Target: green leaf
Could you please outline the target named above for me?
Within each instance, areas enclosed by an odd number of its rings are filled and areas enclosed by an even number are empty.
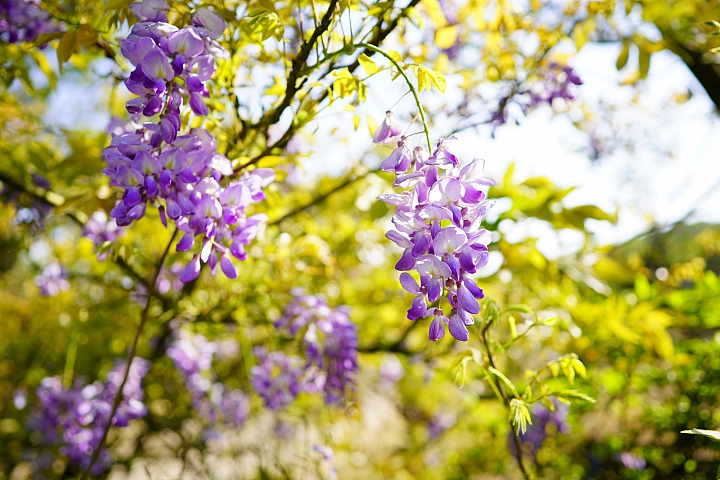
[[[61,37],[58,45],[57,52],[57,57],[60,70],[62,73],[62,65],[71,57],[75,50],[77,41],[77,35],[75,31],[67,32]]]
[[[379,69],[372,59],[363,53],[358,57],[358,61],[365,71],[366,71],[368,75],[372,75],[378,71]]]
[[[134,0],[111,0],[108,4],[105,10],[106,12],[118,9],[129,5]]]
[[[60,31],[55,32],[45,33],[38,36],[34,42],[35,46],[39,46],[47,44],[51,41],[61,37],[66,32]]]
[[[629,47],[630,47],[629,43],[623,43],[623,46],[619,55],[616,62],[616,67],[618,71],[624,68],[627,63],[629,55]]]
[[[578,399],[586,401],[591,403],[595,403],[595,399],[583,393],[576,390],[562,390],[553,393],[552,395],[556,397],[560,400],[568,401],[570,399]]]
[[[513,311],[519,311],[523,313],[533,314],[534,312],[530,307],[522,304],[514,304],[516,305],[511,305],[507,307],[502,310],[502,314],[504,314]]]
[[[718,441],[720,441],[720,432],[711,430],[694,429],[690,430],[685,430],[680,432],[684,434],[700,435],[708,437]]]
[[[517,397],[519,396],[514,384],[510,381],[508,377],[498,370],[492,367],[488,367],[488,370],[505,384],[512,391],[514,396]]]
[[[446,88],[446,80],[442,74],[426,67],[419,65],[416,70],[416,74],[418,79],[418,87],[419,91],[430,88],[430,85],[435,86],[439,91],[444,93]]]
[[[510,420],[516,431],[516,433],[520,433],[525,434],[528,424],[532,425],[531,416],[526,403],[518,399],[512,399],[510,402]]]

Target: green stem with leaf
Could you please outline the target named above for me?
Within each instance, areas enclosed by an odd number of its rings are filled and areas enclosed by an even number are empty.
[[[423,128],[426,138],[428,152],[432,152],[432,148],[429,130],[424,110],[419,98],[417,90],[408,77],[399,62],[381,49],[373,45],[366,43],[359,43],[354,45],[354,47],[364,48],[375,52],[383,56],[391,62],[398,70],[399,74],[403,77],[409,88],[413,96],[419,111]]]

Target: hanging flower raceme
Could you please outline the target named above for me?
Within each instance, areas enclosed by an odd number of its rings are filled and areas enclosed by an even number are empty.
[[[222,35],[225,25],[221,17],[208,9],[199,9],[192,15],[192,25],[180,29],[166,22],[168,7],[164,0],[145,0],[130,7],[142,22],[134,25],[129,36],[121,44],[122,53],[136,68],[125,81],[127,89],[140,96],[127,102],[127,110],[138,124],[142,115],[150,119],[134,131],[113,136],[110,146],[103,150],[103,157],[109,166],[102,171],[111,178],[111,185],[124,188],[123,198],[110,213],[119,226],[126,226],[143,217],[149,204],[158,208],[161,222],[167,226],[168,216],[184,235],[177,245],[177,251],[196,251],[179,278],[185,283],[198,277],[202,263],[209,263],[214,274],[218,263],[227,277],[235,278],[237,274],[231,258],[246,259],[245,246],[256,237],[259,225],[267,220],[265,214],[245,215],[246,208],[265,199],[264,190],[276,177],[271,169],[257,169],[236,179],[230,179],[234,172],[230,161],[216,151],[215,138],[204,129],[196,128],[181,135],[181,108],[187,104],[196,116],[208,115],[208,109],[203,99],[208,93],[205,83],[215,71],[215,57],[227,55],[216,40]]]
[[[42,274],[35,278],[35,284],[39,287],[41,296],[52,297],[57,296],[60,292],[69,290],[70,285],[67,279],[68,275],[67,269],[63,266],[55,262],[54,262],[47,265],[43,270]]]
[[[279,351],[267,352],[263,347],[256,347],[253,352],[258,360],[258,365],[251,367],[251,382],[254,389],[263,399],[267,407],[273,410],[285,408],[292,402],[303,389],[302,377],[304,372],[299,357],[289,356]]]
[[[191,396],[191,403],[195,410],[213,427],[221,425],[239,427],[245,422],[249,409],[249,402],[246,395],[241,390],[230,390],[220,382],[216,381],[212,369],[213,358],[218,351],[218,344],[207,340],[204,336],[186,331],[180,330],[174,333],[172,342],[167,351],[167,356],[172,359],[176,367],[182,374],[186,381],[186,385]]]
[[[300,290],[295,290],[294,299],[285,307],[284,314],[275,323],[276,328],[286,330],[293,335],[301,329],[307,327],[303,342],[307,370],[304,381],[306,392],[323,392],[327,404],[337,404],[342,402],[347,392],[354,384],[354,377],[358,370],[357,355],[357,326],[350,321],[347,307],[330,308],[325,301],[317,296],[303,294]]]
[[[553,62],[546,68],[539,71],[540,79],[529,85],[529,87],[519,89],[501,97],[498,101],[498,109],[492,113],[489,123],[495,127],[505,124],[509,119],[508,105],[514,104],[525,115],[538,106],[545,104],[552,106],[555,99],[562,99],[567,101],[575,99],[574,92],[575,87],[582,85],[582,81],[573,68],[567,66],[563,66]]]
[[[11,44],[21,42],[31,42],[37,39],[40,35],[53,32],[59,31],[60,29],[58,22],[51,18],[48,13],[41,8],[41,0],[2,0],[0,3],[0,41]]]
[[[99,443],[108,422],[117,427],[127,427],[130,420],[141,418],[148,412],[143,402],[142,379],[149,370],[150,364],[145,359],[135,358],[132,362],[127,381],[124,386],[122,399],[112,419],[110,419],[113,402],[124,377],[125,364],[119,364],[109,373],[106,382],[97,382],[84,386],[79,382],[69,389],[64,389],[60,376],[44,378],[36,392],[43,408],[29,418],[30,427],[40,432],[42,436],[42,443],[46,445],[60,445],[59,453],[68,457],[70,462],[85,470],[89,464],[93,453]],[[113,463],[109,452],[103,448],[98,461],[93,466],[91,473],[97,475],[106,470]]]
[[[469,340],[467,326],[474,323],[473,315],[480,312],[479,301],[484,295],[471,276],[488,262],[487,244],[491,241],[491,233],[481,227],[482,220],[494,202],[485,199],[484,189],[496,183],[482,174],[484,162],[476,158],[462,168],[458,168],[459,160],[452,150],[457,138],[453,136],[439,141],[437,147],[431,155],[421,146],[411,149],[406,138],[400,138],[397,149],[382,163],[382,169],[397,174],[394,186],[404,188],[402,193],[379,195],[381,200],[397,207],[392,220],[397,230],[389,231],[386,236],[404,250],[401,258],[396,265],[403,288],[415,296],[407,315],[410,321],[433,316],[428,337],[435,342],[445,336],[445,324],[454,338],[463,341]],[[447,315],[441,304],[444,299],[451,310]],[[408,271],[416,271],[420,281],[411,275]]]

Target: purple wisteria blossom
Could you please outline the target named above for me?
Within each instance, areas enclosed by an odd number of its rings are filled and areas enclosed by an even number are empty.
[[[394,117],[392,111],[386,111],[386,117],[373,136],[374,143],[389,143],[394,138],[398,136],[402,133],[402,126]]]
[[[531,83],[526,87],[522,87],[512,91],[499,99],[497,110],[492,113],[489,123],[496,127],[505,124],[509,119],[508,106],[512,104],[517,105],[525,116],[533,109],[544,104],[552,106],[555,99],[562,99],[567,101],[575,99],[573,88],[584,84],[573,68],[552,62],[547,68],[539,70],[540,80]]]
[[[338,404],[342,402],[347,392],[354,385],[354,377],[358,370],[357,355],[357,326],[350,321],[348,307],[331,308],[319,296],[307,295],[298,289],[293,292],[295,298],[285,307],[284,314],[275,323],[276,328],[288,331],[291,335],[295,335],[299,330],[307,327],[303,341],[304,353],[306,361],[305,389],[310,393],[323,392],[327,404]]]
[[[540,449],[544,441],[549,435],[548,426],[552,426],[557,433],[566,434],[570,431],[570,425],[568,421],[569,405],[560,402],[553,398],[552,401],[555,410],[551,410],[541,403],[536,404],[533,408],[532,413],[532,424],[529,424],[525,433],[520,435],[520,441],[524,444],[530,443],[533,455]],[[508,440],[511,450],[515,456],[517,452],[514,439],[511,433]]]
[[[484,161],[477,159],[458,169],[459,160],[453,150],[457,138],[453,136],[439,141],[431,156],[421,145],[412,150],[404,137],[398,143],[398,147],[382,165],[382,169],[397,174],[394,186],[406,189],[402,193],[385,194],[378,196],[382,201],[397,206],[392,220],[397,230],[391,230],[385,235],[404,250],[395,268],[401,272],[400,282],[404,289],[415,296],[407,315],[410,321],[433,316],[429,331],[429,339],[436,341],[444,337],[446,324],[451,335],[458,340],[467,341],[469,336],[467,326],[474,323],[473,315],[480,312],[478,300],[485,296],[471,276],[488,262],[488,245],[492,237],[490,232],[481,228],[481,222],[494,202],[485,199],[484,189],[495,184],[493,180],[482,175]],[[443,299],[451,310],[447,316],[442,306]],[[408,272],[413,270],[419,275],[419,281]]]
[[[29,42],[33,41],[42,34],[54,32],[60,30],[58,22],[51,18],[49,14],[41,8],[42,0],[0,0],[0,42],[8,43]]]
[[[646,459],[639,457],[631,452],[623,452],[616,455],[616,460],[622,464],[626,468],[633,470],[644,470],[647,465]]]
[[[264,190],[276,177],[271,169],[256,169],[231,179],[234,174],[230,160],[217,152],[215,138],[204,129],[194,128],[185,134],[181,133],[181,109],[185,104],[197,116],[208,115],[208,108],[203,99],[209,96],[205,83],[215,71],[215,57],[227,55],[216,40],[225,30],[225,23],[219,15],[207,9],[198,9],[192,16],[192,24],[181,29],[165,22],[169,5],[163,0],[145,0],[130,7],[142,22],[133,25],[130,36],[121,42],[121,52],[136,68],[125,81],[127,88],[138,97],[127,102],[127,109],[140,128],[113,136],[110,146],[103,150],[103,157],[109,166],[102,171],[111,178],[111,185],[124,189],[122,200],[109,212],[119,226],[126,226],[143,217],[149,204],[157,207],[161,222],[166,226],[169,218],[183,234],[176,248],[180,251],[194,251],[194,255],[179,277],[184,283],[198,278],[202,263],[208,263],[214,276],[217,264],[229,279],[238,276],[231,258],[243,261],[246,257],[245,246],[256,237],[259,225],[268,219],[264,214],[246,215],[246,208],[265,199]],[[151,120],[141,124],[141,115]]]
[[[37,392],[42,408],[29,418],[29,426],[42,434],[42,445],[59,445],[59,453],[67,457],[71,463],[82,469],[87,468],[94,450],[99,443],[110,417],[115,396],[122,382],[125,370],[125,362],[117,364],[109,374],[105,382],[96,382],[83,386],[79,380],[71,389],[65,389],[59,376],[44,378]],[[147,411],[143,401],[142,379],[149,369],[150,363],[140,358],[135,358],[132,362],[127,381],[123,389],[123,397],[115,414],[112,418],[111,425],[117,427],[126,427],[131,420],[140,418],[146,415]],[[106,470],[112,463],[111,454],[103,448],[98,461],[93,466],[91,473],[97,475]]]
[[[268,408],[275,410],[287,407],[303,389],[302,378],[304,370],[299,357],[286,355],[279,351],[268,352],[262,347],[254,348],[254,352],[259,364],[251,368],[251,382],[254,389],[263,400]]]
[[[249,409],[249,401],[246,395],[239,390],[229,390],[221,383],[216,381],[212,368],[213,359],[218,350],[218,345],[214,342],[208,341],[204,336],[179,329],[174,334],[173,340],[167,351],[167,355],[174,363],[176,367],[182,374],[186,381],[186,385],[191,396],[191,403],[200,416],[206,420],[213,430],[222,425],[234,427],[238,427],[245,423]]]
[[[549,66],[541,81],[534,84],[527,92],[531,98],[530,107],[545,103],[551,105],[555,99],[560,98],[566,100],[572,100],[576,98],[570,88],[584,84],[575,71],[570,66],[563,66],[553,62]]]
[[[103,252],[97,251],[99,247],[106,242],[114,242],[123,232],[123,228],[118,226],[115,222],[109,221],[107,214],[103,210],[98,210],[91,215],[83,228],[83,235],[92,241],[94,245],[100,261],[105,261],[109,255],[108,251]]]
[[[49,204],[36,198],[25,198],[21,191],[11,188],[8,184],[0,183],[0,200],[9,205],[13,205],[16,211],[15,223],[27,225],[30,233],[37,233],[44,230],[47,218],[53,211],[53,207]],[[46,178],[39,174],[32,174],[32,181],[38,186],[44,189],[50,189],[50,184]]]
[[[43,270],[42,274],[36,277],[35,278],[35,284],[39,287],[41,296],[52,297],[57,296],[60,292],[69,290],[70,285],[67,279],[68,276],[67,269],[56,262],[54,262],[47,265]]]

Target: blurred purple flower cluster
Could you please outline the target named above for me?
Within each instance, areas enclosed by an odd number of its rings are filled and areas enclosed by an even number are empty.
[[[0,200],[9,205],[13,205],[16,211],[15,222],[27,225],[30,233],[37,233],[45,229],[45,224],[47,217],[53,212],[53,206],[48,203],[36,198],[32,198],[28,200],[21,198],[22,192],[13,188],[9,185],[0,182]],[[41,175],[36,173],[32,175],[33,183],[42,188],[48,190],[50,189],[50,183]]]
[[[114,399],[122,382],[125,371],[125,363],[115,365],[104,383],[97,381],[84,387],[79,381],[71,389],[65,389],[59,376],[44,378],[36,391],[41,404],[41,409],[29,418],[29,426],[42,434],[42,445],[59,445],[59,452],[80,468],[87,468],[94,450],[97,446],[110,419]],[[150,364],[145,359],[135,358],[131,365],[127,381],[124,386],[122,399],[111,421],[111,426],[122,427],[128,426],[130,420],[141,418],[146,415],[147,411],[143,401],[142,379],[149,370]],[[91,473],[99,474],[106,470],[112,463],[111,455],[107,450],[103,450]]]
[[[646,468],[647,464],[646,460],[636,455],[631,452],[622,452],[615,456],[616,460],[620,463],[626,468],[633,470],[643,470]]]
[[[97,251],[100,246],[106,242],[114,242],[123,232],[123,228],[118,226],[115,222],[109,221],[107,214],[103,210],[98,210],[92,214],[86,223],[83,228],[83,235],[92,241]],[[98,251],[98,260],[105,261],[109,254],[107,251],[101,252]]]
[[[303,341],[304,353],[306,361],[305,388],[309,393],[322,392],[327,404],[339,404],[344,400],[348,389],[354,384],[354,377],[358,370],[357,353],[357,327],[349,318],[349,311],[347,307],[330,308],[325,301],[318,296],[304,294],[300,289],[293,291],[294,299],[285,306],[284,314],[275,322],[275,327],[295,335],[302,329],[307,328]]]
[[[200,416],[206,420],[214,428],[220,425],[240,427],[245,421],[249,410],[249,402],[246,395],[239,390],[230,390],[224,385],[216,380],[211,369],[214,357],[218,351],[218,343],[209,341],[206,337],[183,330],[179,330],[174,333],[173,341],[167,351],[167,355],[186,379],[186,385],[191,396],[191,403]]]
[[[0,0],[0,41],[6,43],[31,42],[35,40],[42,34],[55,32],[60,30],[58,22],[51,18],[49,14],[40,7],[42,0]]]
[[[541,447],[543,442],[548,435],[548,428],[551,424],[557,433],[566,434],[570,431],[570,425],[568,421],[569,406],[554,399],[552,399],[554,410],[551,410],[541,403],[536,404],[533,408],[533,423],[527,426],[526,432],[519,437],[523,444],[528,443],[532,445],[532,451],[535,452]],[[514,441],[511,441],[511,445],[514,449]]]
[[[382,164],[381,169],[397,175],[394,186],[406,189],[403,193],[379,195],[379,199],[397,207],[392,219],[397,230],[391,230],[385,235],[405,251],[395,267],[401,272],[400,281],[404,289],[415,296],[407,315],[410,320],[433,316],[428,337],[435,342],[444,337],[446,323],[451,335],[458,340],[467,341],[469,336],[467,326],[474,323],[473,315],[480,312],[479,300],[485,296],[471,276],[488,262],[488,245],[492,237],[491,232],[480,228],[481,222],[494,202],[485,199],[484,189],[495,184],[494,180],[483,176],[484,161],[476,159],[458,170],[459,160],[453,152],[456,136],[440,139],[431,156],[421,145],[411,149],[405,137],[400,139],[398,146]],[[447,317],[441,305],[444,298],[452,309]],[[420,282],[407,272],[412,270],[418,273]]]
[[[270,409],[275,410],[287,407],[304,388],[302,377],[304,373],[304,369],[299,357],[287,355],[279,351],[267,352],[263,347],[258,347],[253,350],[259,364],[251,368],[251,382],[254,389]]]
[[[45,267],[41,275],[35,277],[35,284],[39,287],[41,296],[52,297],[57,296],[60,292],[69,290],[70,285],[67,279],[68,275],[67,269],[63,266],[56,262],[52,262]]]
[[[231,256],[242,261],[246,258],[245,246],[256,237],[259,224],[268,220],[264,214],[246,215],[245,208],[266,198],[263,189],[273,181],[275,176],[271,169],[257,169],[238,178],[229,179],[234,173],[230,160],[217,152],[215,138],[204,129],[195,128],[181,135],[181,108],[185,103],[198,116],[208,115],[208,109],[202,98],[209,95],[204,82],[210,79],[215,69],[214,57],[227,56],[216,40],[225,30],[225,22],[219,15],[205,8],[199,9],[192,14],[192,24],[182,29],[167,23],[168,4],[163,0],[144,0],[130,6],[141,22],[133,25],[130,35],[121,42],[122,53],[136,68],[125,81],[127,88],[138,96],[127,103],[127,110],[141,127],[133,131],[113,136],[110,146],[103,150],[103,157],[109,166],[102,171],[111,178],[111,185],[124,188],[123,198],[109,214],[121,226],[127,226],[145,215],[148,202],[158,206],[161,222],[166,226],[168,216],[184,235],[177,245],[177,251],[196,251],[193,257],[179,277],[184,283],[198,278],[202,263],[209,263],[214,275],[218,262],[226,276],[234,279],[237,275]],[[142,124],[141,116],[151,119],[159,114],[158,119]],[[194,248],[197,235],[202,237],[200,248]]]
[[[513,91],[500,98],[498,108],[492,115],[490,122],[495,128],[508,122],[508,105],[513,104],[518,106],[524,115],[528,114],[530,110],[544,104],[552,106],[555,99],[574,100],[573,88],[584,84],[573,68],[552,62],[547,68],[538,72],[541,76],[540,80],[533,83],[528,87]]]

